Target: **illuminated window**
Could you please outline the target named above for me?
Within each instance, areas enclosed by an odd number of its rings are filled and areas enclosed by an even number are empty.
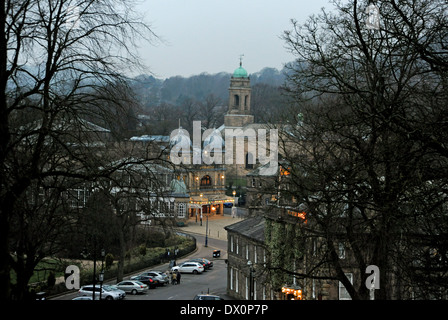
[[[207,175],[205,176],[201,179],[201,181],[200,185],[203,186],[211,186],[212,183],[211,180],[210,176]]]
[[[280,175],[290,175],[290,173],[289,168],[285,168],[282,166],[280,166]]]

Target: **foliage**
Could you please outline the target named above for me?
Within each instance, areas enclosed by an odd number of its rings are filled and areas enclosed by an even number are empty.
[[[108,270],[113,266],[114,257],[111,253],[107,253],[109,254],[106,254],[105,259],[105,269]]]

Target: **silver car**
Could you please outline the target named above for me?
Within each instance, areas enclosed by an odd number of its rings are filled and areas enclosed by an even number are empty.
[[[121,295],[121,299],[124,299],[126,296],[126,292],[117,288],[115,285],[104,285],[103,283],[103,288],[105,288],[107,290],[112,291],[116,291]]]
[[[133,280],[124,280],[117,284],[116,285],[117,288],[133,295],[137,294],[138,293],[144,293],[148,290],[148,286],[145,284],[139,281]]]
[[[110,300],[120,300],[123,298],[121,294],[120,293],[116,291],[110,290],[106,287],[100,288],[100,285],[96,285],[95,288],[95,300],[99,299],[100,295],[100,289],[101,291],[101,299]],[[93,285],[86,285],[82,287],[81,287],[78,292],[78,296],[88,296],[92,297],[93,293]]]
[[[152,271],[144,272],[141,274],[139,275],[149,276],[153,277],[156,281],[157,280],[160,285],[168,284],[169,282],[170,281],[168,276],[164,273],[160,271],[150,270]]]

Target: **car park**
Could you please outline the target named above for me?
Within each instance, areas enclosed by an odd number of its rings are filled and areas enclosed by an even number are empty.
[[[125,280],[116,284],[116,287],[126,292],[127,293],[132,293],[130,294],[135,295],[138,293],[145,293],[148,289],[148,285],[136,280]]]
[[[101,299],[108,300],[119,300],[123,299],[123,297],[121,293],[117,291],[110,289],[106,286],[102,287],[100,285],[96,285],[95,288],[95,300],[99,299],[100,295],[100,290],[101,292]],[[78,296],[88,296],[92,297],[93,295],[94,286],[92,285],[85,285],[80,288],[78,292]]]
[[[130,278],[130,280],[136,280],[148,285],[149,288],[155,288],[159,285],[159,281],[150,276],[142,275],[138,275]]]
[[[169,283],[170,281],[169,277],[163,272],[154,270],[152,270],[145,272],[141,273],[141,275],[153,277],[153,279],[157,280],[158,281],[158,285],[164,285]]]
[[[178,271],[182,273],[188,273],[199,274],[203,272],[204,270],[204,268],[202,264],[197,262],[188,262],[188,261],[176,266],[174,266],[171,270],[174,272]]]

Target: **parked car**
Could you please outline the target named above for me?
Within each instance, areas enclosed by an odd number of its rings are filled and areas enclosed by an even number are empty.
[[[195,258],[188,260],[188,261],[201,263],[204,267],[206,271],[207,270],[213,267],[213,262],[208,260],[209,259],[201,258]]]
[[[119,300],[123,299],[123,297],[118,291],[112,290],[104,286],[101,289],[100,285],[96,285],[95,288],[95,300],[99,299],[100,295],[100,289],[101,291],[101,299],[110,300]],[[92,297],[93,293],[93,285],[85,285],[80,288],[78,292],[78,296],[88,296]]]
[[[205,294],[199,294],[195,296],[193,300],[225,300],[219,296],[215,295]]]
[[[198,274],[203,272],[204,270],[204,268],[202,264],[197,262],[185,262],[177,266],[174,266],[171,270],[175,272],[175,271],[179,270],[179,272],[184,273],[189,273]]]
[[[152,271],[144,272],[141,275],[149,276],[158,281],[158,285],[164,285],[169,283],[169,277],[163,272],[154,270],[150,270]]]
[[[145,293],[148,289],[148,285],[136,280],[125,280],[116,284],[116,287],[128,293],[128,292],[134,295],[138,293]]]
[[[103,288],[105,288],[109,290],[116,291],[120,294],[121,294],[121,299],[124,299],[126,296],[126,292],[117,288],[115,285],[104,285],[103,283]]]
[[[159,281],[155,279],[151,276],[141,275],[136,275],[138,276],[133,276],[129,279],[132,280],[136,280],[148,285],[149,288],[155,288],[159,285]]]

